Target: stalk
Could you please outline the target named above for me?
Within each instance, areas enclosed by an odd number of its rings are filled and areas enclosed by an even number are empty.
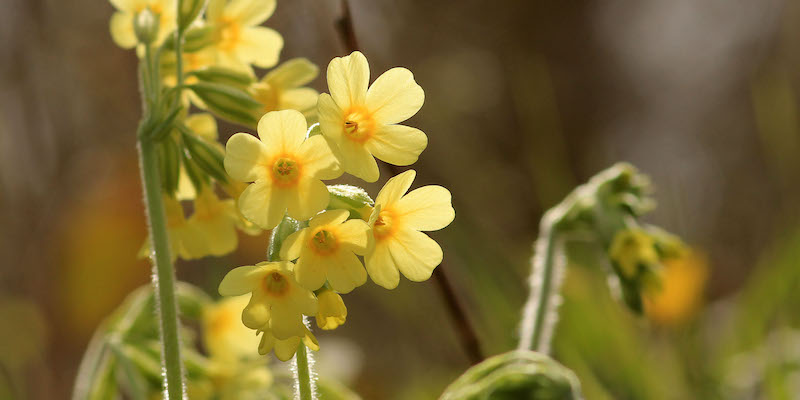
[[[305,345],[301,342],[295,356],[295,364],[293,369],[294,373],[296,393],[299,400],[312,400],[316,399],[312,381],[310,364],[310,356]]]

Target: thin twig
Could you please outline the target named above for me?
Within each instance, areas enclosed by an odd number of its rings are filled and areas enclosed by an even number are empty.
[[[437,289],[442,297],[455,325],[463,349],[472,364],[477,364],[484,359],[476,331],[470,322],[464,307],[458,298],[453,287],[445,273],[445,269],[449,268],[442,262],[434,271],[433,276]],[[345,47],[348,52],[358,51],[360,49],[355,31],[348,0],[341,0],[342,15],[336,22],[336,26]],[[384,163],[394,175],[401,173],[401,169],[394,165]]]

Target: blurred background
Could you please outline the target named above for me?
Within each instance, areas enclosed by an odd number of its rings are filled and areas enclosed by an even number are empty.
[[[800,4],[795,1],[551,1],[459,2],[351,0],[355,31],[375,77],[395,65],[410,68],[427,96],[421,112],[408,123],[427,132],[430,143],[417,164],[417,186],[434,183],[450,188],[457,216],[450,228],[431,234],[445,249],[446,272],[478,333],[483,352],[489,356],[515,348],[532,247],[542,213],[560,201],[576,185],[617,161],[630,161],[653,179],[658,207],[648,220],[682,236],[700,255],[672,280],[673,294],[658,311],[637,319],[610,297],[595,269],[575,267],[567,278],[561,326],[556,329],[555,357],[578,372],[588,399],[800,398],[800,300],[800,119]],[[135,288],[149,281],[149,263],[136,257],[145,235],[134,135],[140,111],[136,80],[136,54],[114,46],[107,29],[113,7],[104,0],[5,0],[0,5],[0,343],[0,386],[10,387],[10,399],[68,399],[80,358],[95,327]],[[336,331],[320,333],[319,373],[336,376],[367,399],[432,399],[470,365],[434,282],[414,283],[405,280],[391,293],[370,282],[347,297],[348,322]],[[332,57],[347,54],[334,25],[341,12],[338,0],[279,0],[275,14],[265,23],[286,38],[281,59],[305,56],[324,69]],[[263,260],[268,236],[242,236],[239,250],[231,256],[178,263],[178,276],[216,296],[216,285],[230,268]],[[243,128],[221,123],[222,141]],[[387,177],[385,173],[377,184],[365,186],[374,196]],[[326,92],[322,76],[311,85]]]

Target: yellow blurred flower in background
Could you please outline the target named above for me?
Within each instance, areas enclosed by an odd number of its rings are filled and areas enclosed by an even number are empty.
[[[112,16],[110,22],[110,30],[112,38],[117,45],[123,48],[127,49],[135,47],[138,43],[134,28],[134,19],[138,13],[147,8],[153,13],[158,16],[158,33],[154,44],[159,45],[176,27],[176,0],[110,0],[111,4],[118,10]]]
[[[369,182],[375,182],[379,176],[378,166],[373,156],[392,164],[403,166],[416,162],[419,155],[427,146],[427,137],[421,130],[398,124],[415,115],[423,105],[424,93],[408,69],[398,67],[390,69],[377,78],[369,88],[369,65],[364,55],[357,51],[348,56],[334,58],[327,68],[327,80],[330,92],[321,94],[318,103],[318,116],[323,135],[333,143],[332,147],[342,165],[344,171]]]
[[[190,260],[204,257],[207,253],[205,240],[201,231],[193,224],[189,223],[185,216],[183,208],[179,200],[168,196],[164,196],[164,204],[167,220],[167,227],[170,244],[170,254],[173,261],[179,257],[185,260]],[[150,257],[152,250],[149,235],[139,253],[139,257]]]
[[[388,289],[394,289],[399,283],[399,271],[411,281],[424,281],[430,277],[435,267],[441,263],[443,256],[441,247],[432,239],[421,231],[432,231],[442,229],[451,223],[456,215],[451,203],[451,193],[443,187],[434,185],[422,187],[406,194],[416,175],[415,170],[409,170],[390,179],[378,194],[370,221],[374,242],[374,248],[365,258],[367,271],[374,282]]]
[[[207,351],[212,358],[234,360],[244,360],[251,359],[257,356],[256,347],[260,341],[254,332],[243,324],[241,318],[242,313],[249,301],[249,296],[243,295],[229,298],[224,298],[204,309],[202,321],[204,336],[204,344]]]
[[[318,74],[319,68],[307,59],[303,58],[295,58],[285,62],[268,73],[258,82],[251,86],[250,91],[255,99],[263,104],[262,114],[271,111],[293,109],[301,112],[308,119],[315,117],[317,100],[319,95],[317,91],[308,87],[301,87],[312,81]]]
[[[347,309],[340,295],[333,290],[324,289],[317,295],[318,301],[318,312],[316,316],[317,325],[324,330],[332,330],[345,323],[347,315]]]
[[[704,255],[691,251],[680,257],[667,259],[662,261],[663,267],[661,271],[661,287],[650,287],[643,297],[645,313],[650,320],[661,325],[678,325],[692,317],[698,310],[703,302],[703,294],[707,280],[709,271],[708,260]]]
[[[234,200],[230,199],[220,200],[211,187],[205,186],[194,201],[194,212],[188,221],[202,236],[206,251],[204,255],[221,256],[233,252],[237,247],[238,240],[236,229],[238,217]]]
[[[271,229],[278,225],[287,211],[289,216],[298,220],[306,220],[325,208],[329,202],[329,194],[326,186],[321,180],[335,179],[342,173],[326,141],[319,135],[306,139],[307,123],[302,114],[295,110],[269,112],[260,119],[258,126],[259,139],[247,133],[236,133],[227,142],[224,166],[230,177],[241,182],[254,182],[241,193],[238,202],[239,209],[248,220],[265,229]]]
[[[241,70],[250,70],[250,64],[263,68],[273,67],[278,61],[280,52],[283,46],[283,39],[279,33],[272,29],[259,26],[272,15],[276,6],[276,0],[211,0],[207,6],[206,17],[209,24],[214,27],[215,40],[212,45],[218,57],[218,64],[225,67]]]
[[[297,259],[295,275],[299,283],[310,290],[316,290],[323,286],[327,280],[333,289],[346,294],[366,282],[367,274],[357,255],[366,255],[369,243],[369,225],[361,219],[347,220],[350,213],[346,210],[330,210],[319,214],[311,219],[308,227],[294,233],[285,239],[281,249],[281,258],[287,260]]]

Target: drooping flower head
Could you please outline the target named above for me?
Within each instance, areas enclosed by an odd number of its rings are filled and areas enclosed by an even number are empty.
[[[345,323],[347,315],[347,309],[340,295],[332,290],[324,289],[317,295],[318,301],[318,312],[316,316],[317,325],[324,330],[332,330]]]
[[[111,4],[118,10],[112,16],[110,23],[110,30],[112,38],[117,45],[123,48],[127,49],[135,47],[138,43],[134,28],[134,19],[137,14],[148,8],[158,18],[158,31],[154,45],[160,44],[176,27],[176,0],[110,0]]]
[[[265,355],[274,350],[276,358],[282,361],[288,361],[294,356],[301,342],[307,347],[315,351],[319,351],[319,345],[315,336],[304,325],[303,327],[305,332],[303,336],[294,336],[287,339],[279,339],[274,336],[269,328],[264,330],[258,348],[258,354]]]
[[[219,293],[224,296],[237,296],[252,293],[250,300],[242,314],[242,322],[251,329],[265,330],[269,329],[276,339],[284,340],[296,336],[303,337],[306,333],[302,320],[302,314],[311,316],[317,313],[317,300],[313,293],[297,284],[294,277],[292,262],[263,262],[253,266],[244,266],[233,269],[224,277],[219,287]]]
[[[367,275],[361,262],[356,255],[363,255],[367,252],[369,241],[368,233],[369,227],[365,221],[358,219],[346,220],[350,214],[348,210],[329,210],[317,215],[309,221],[309,227],[293,233],[284,242],[281,249],[281,258],[288,260],[298,259],[295,269],[295,274],[299,283],[310,290],[316,290],[323,286],[327,280],[333,289],[346,294],[366,282]]]
[[[307,220],[327,206],[329,201],[328,189],[320,180],[333,179],[341,175],[341,171],[325,139],[318,135],[306,139],[307,124],[302,114],[294,109],[267,113],[258,123],[258,132],[260,140],[246,133],[236,133],[227,142],[224,166],[231,178],[243,182],[252,182],[239,197],[238,205],[242,213],[247,219],[265,229],[271,229],[278,225],[287,211],[290,216],[298,220]]]
[[[378,166],[373,156],[392,164],[403,166],[413,164],[427,145],[427,137],[421,130],[398,124],[417,114],[424,101],[424,93],[408,69],[398,67],[390,69],[377,78],[369,88],[369,66],[362,52],[353,52],[350,56],[334,58],[328,66],[327,77],[330,94],[321,93],[318,103],[318,111],[322,133],[334,144],[333,148],[345,171],[366,181],[373,182],[379,178]]]
[[[272,29],[259,26],[272,15],[276,6],[276,0],[211,0],[207,6],[206,15],[207,21],[215,30],[215,41],[213,46],[217,53],[219,65],[240,70],[250,70],[250,64],[263,68],[273,67],[278,61],[279,55],[283,45],[283,39],[280,34]]]
[[[419,231],[433,231],[441,229],[450,224],[454,218],[455,212],[451,204],[451,193],[442,186],[431,185],[416,189],[406,195],[416,174],[414,170],[409,170],[390,179],[378,194],[370,221],[374,243],[373,249],[365,258],[366,269],[374,282],[388,289],[394,289],[399,284],[399,272],[411,281],[424,281],[430,277],[435,267],[439,265],[444,257],[441,248],[433,239]]]
[[[262,113],[280,110],[293,109],[301,112],[308,118],[316,113],[315,107],[318,99],[318,92],[310,87],[302,87],[312,81],[318,74],[319,68],[307,59],[303,58],[295,58],[285,62],[269,72],[258,82],[252,85],[250,90],[254,98],[263,105]]]

